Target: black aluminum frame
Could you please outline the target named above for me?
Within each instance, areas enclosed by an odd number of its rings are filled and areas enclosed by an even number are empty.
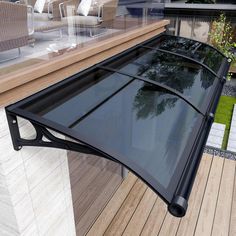
[[[210,93],[201,107],[197,107],[186,97],[176,90],[160,83],[147,79],[107,67],[106,64],[112,61],[120,58],[132,51],[136,49],[144,47],[149,42],[163,35],[158,35],[123,52],[116,55],[81,72],[43,90],[25,99],[7,107],[6,112],[14,149],[19,150],[24,146],[37,146],[58,148],[80,152],[100,156],[119,163],[136,174],[140,178],[159,195],[168,205],[169,212],[175,216],[180,217],[185,215],[187,208],[187,203],[205,145],[214,118],[214,114],[219,100],[230,64],[225,57],[218,75],[209,68],[191,58],[177,54],[179,56],[192,61],[208,70],[216,76],[215,80]],[[130,166],[126,165],[115,158],[95,147],[91,144],[83,142],[74,130],[68,128],[54,122],[38,116],[20,108],[20,107],[54,89],[75,80],[78,76],[82,76],[87,74],[94,69],[100,69],[125,75],[132,78],[123,86],[101,102],[82,117],[71,124],[70,127],[72,127],[100,106],[133,81],[138,79],[151,84],[162,88],[179,97],[187,103],[199,113],[199,119],[193,131],[194,137],[188,141],[184,153],[186,164],[181,163],[181,167],[182,171],[180,174],[181,178],[177,184],[175,179],[169,188],[175,188],[174,198],[164,191],[159,192],[160,186],[154,186],[152,179],[148,175],[145,179],[138,171],[134,171]],[[17,120],[17,116],[27,119],[34,127],[36,132],[36,138],[31,140],[26,140],[20,137],[19,126]],[[77,141],[73,142],[55,137],[48,129],[52,130],[67,136]],[[43,141],[43,137],[46,137],[48,141]],[[150,49],[156,50],[154,47]]]

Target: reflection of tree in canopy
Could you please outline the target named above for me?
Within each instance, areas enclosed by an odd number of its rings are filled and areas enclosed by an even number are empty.
[[[176,39],[175,37],[167,36],[167,39],[162,42],[159,48],[161,49],[168,50],[168,51],[171,50],[172,52],[176,52],[184,55],[192,57],[196,59],[197,59],[199,55],[198,55],[197,51],[202,44],[201,43],[189,40],[190,39],[180,38]]]
[[[209,88],[213,83],[214,79],[214,78],[210,72],[208,70],[204,69],[201,71],[201,74],[200,79],[202,83],[201,86],[205,89]]]
[[[206,65],[210,68],[217,72],[221,63],[222,59],[222,55],[210,47],[199,42],[192,41],[188,39],[180,38],[177,41],[176,38],[172,38],[171,36],[167,36],[168,40],[164,40],[161,44],[159,48],[162,49],[166,50],[170,50],[173,52],[179,53],[183,55],[185,55],[205,64]]]
[[[205,50],[203,51],[202,49],[202,53],[204,53],[206,55],[204,59],[203,63],[213,70],[213,71],[217,73],[221,64],[222,60],[223,60],[223,56],[219,53],[217,51],[213,50],[209,47],[205,46]]]
[[[184,66],[185,61],[176,60],[176,56],[172,55],[168,55],[160,52],[155,52],[148,62],[144,65],[141,65],[139,68],[138,74],[143,76],[151,80],[160,82],[173,88],[182,93],[184,92],[184,89],[190,88],[193,84],[194,83],[194,79],[190,74],[199,72],[198,71],[198,69]]]
[[[182,59],[182,60],[174,55],[170,55],[160,52],[156,52],[145,65],[141,65],[139,68],[138,74],[144,76],[149,79],[160,82],[173,88],[182,93],[184,92],[184,89],[191,88],[194,82],[194,76],[200,74],[201,86],[205,89],[209,88],[212,85],[214,78],[210,72],[206,69],[197,65],[197,64],[191,67],[192,63],[188,64],[188,60]]]
[[[201,83],[201,87],[205,89],[209,88],[212,85],[214,78],[209,71],[206,70],[197,65],[195,67],[191,67],[191,62],[189,66],[190,67],[186,67],[186,60],[177,60],[177,57],[175,55],[171,55],[159,52],[155,52],[145,64],[139,66],[138,75],[143,76],[148,79],[162,83],[184,94],[184,90],[189,89],[193,86],[195,76],[199,75]],[[167,107],[169,108],[174,106],[177,100],[178,99],[167,95],[166,99],[162,97],[159,101],[156,93],[150,93],[150,90],[152,86],[148,86],[149,93],[146,86],[144,88],[140,90],[135,99],[134,107],[137,111],[137,118],[146,118],[150,115],[152,116],[156,116],[164,112]],[[154,88],[157,89],[157,87]]]
[[[136,118],[139,119],[145,119],[149,117],[159,116],[163,111],[164,112],[166,108],[170,108],[174,107],[176,102],[178,98],[173,96],[173,95],[168,94],[167,91],[165,91],[151,85],[144,85],[138,92],[135,98],[133,106],[134,109],[137,110],[137,114]]]

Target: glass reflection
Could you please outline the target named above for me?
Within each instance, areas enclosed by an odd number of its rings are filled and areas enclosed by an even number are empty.
[[[55,89],[53,93],[47,93],[47,94],[35,99],[33,103],[26,104],[22,108],[28,111],[67,127],[69,127],[76,122],[101,103],[114,93],[130,82],[132,78],[117,73],[113,73],[97,69],[93,70],[79,78],[75,81],[62,85]]]
[[[117,63],[117,59],[112,62],[107,64],[106,66],[118,69],[123,72],[139,76],[161,83],[170,87],[182,93],[191,100],[196,106],[200,106],[205,98],[208,94],[212,85],[213,85],[215,78],[212,73],[205,69],[201,66],[186,59],[171,54],[165,53],[158,51],[146,49],[139,49],[134,52],[122,57]]]
[[[186,143],[190,137],[194,126],[195,126],[198,115],[190,106],[177,97],[162,90],[149,85],[140,81],[133,81],[133,82],[88,116],[78,124],[72,127],[80,136],[85,141],[117,158],[138,172],[142,177],[146,176],[147,180],[153,179],[155,183],[155,187],[160,186],[167,189],[171,179],[175,172],[180,159],[184,157],[183,153]]]
[[[143,14],[137,16],[128,11],[128,1],[121,6],[118,0],[94,0],[90,1],[58,0],[14,0],[8,1],[0,1],[0,16],[1,20],[0,25],[0,76],[10,73],[21,71],[25,72],[24,70],[41,64],[45,64],[56,57],[63,57],[76,51],[80,54],[81,50],[86,46],[86,50],[90,47],[99,46],[99,43],[110,38],[122,35],[128,31],[142,27],[160,20],[159,6],[147,5],[146,8],[151,10],[143,11],[143,6],[136,4],[131,7],[139,8]]]
[[[162,99],[162,100],[158,99],[155,93],[155,91],[159,90],[160,91],[161,89],[147,84],[141,88],[137,93],[134,100],[133,108],[136,112],[136,118],[139,119],[145,119],[149,117],[154,117],[159,115],[163,112],[164,112],[166,108],[170,109],[170,108],[174,107],[178,99],[177,97],[167,96],[167,97]],[[150,91],[154,91],[151,94]],[[165,91],[163,90],[163,92],[167,92]]]
[[[188,39],[182,38],[181,37],[177,38],[172,36],[164,36],[160,43],[156,43],[155,41],[151,42],[149,46],[157,47],[161,49],[178,53],[187,56],[205,64],[215,72],[217,73],[220,67],[223,57],[220,53],[208,46],[199,42]]]

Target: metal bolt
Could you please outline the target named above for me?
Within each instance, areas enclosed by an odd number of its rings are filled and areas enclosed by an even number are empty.
[[[15,124],[16,124],[16,120],[13,120],[12,123]]]
[[[23,146],[18,146],[19,151],[22,147]]]
[[[222,78],[223,83],[227,82],[226,81],[226,77],[224,75]]]

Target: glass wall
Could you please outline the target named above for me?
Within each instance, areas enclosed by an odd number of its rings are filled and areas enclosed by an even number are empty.
[[[236,16],[235,11],[227,12],[222,11],[215,10],[217,11],[211,10],[202,10],[194,11],[190,9],[188,10],[173,9],[169,8],[170,9],[165,9],[164,14],[164,18],[170,20],[170,23],[167,28],[167,33],[171,35],[181,36],[198,40],[203,42],[210,43],[210,33],[214,29],[213,22],[219,18],[220,14],[224,13],[226,17],[226,21],[230,23],[232,29],[234,40],[236,40]]]
[[[44,63],[56,57],[61,57],[81,48],[88,47],[107,39],[116,36],[159,20],[163,17],[164,4],[158,4],[151,6],[147,6],[137,5],[137,1],[101,0],[36,0],[0,1],[0,78],[10,73],[14,73],[20,70],[36,66],[40,63]]]

